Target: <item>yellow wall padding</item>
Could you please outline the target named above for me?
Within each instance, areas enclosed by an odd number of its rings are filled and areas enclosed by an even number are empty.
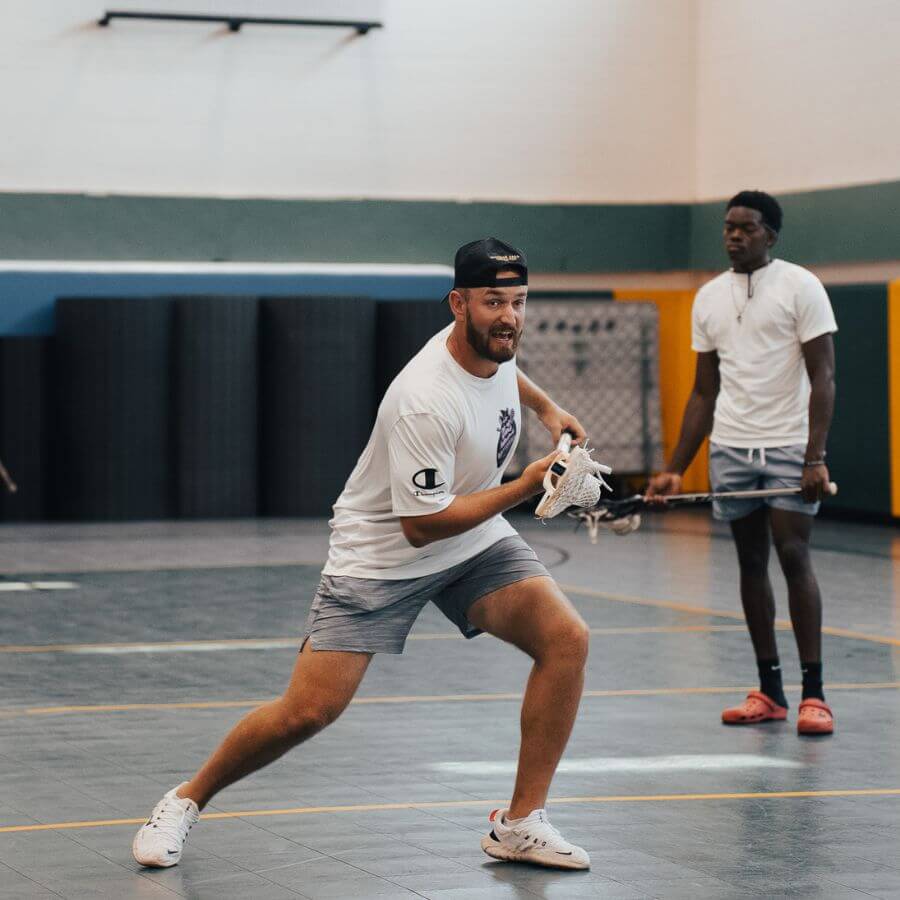
[[[680,430],[683,413],[694,382],[696,355],[691,349],[691,309],[695,291],[680,290],[616,290],[612,293],[617,301],[652,301],[657,305],[659,312],[659,374],[664,456],[667,462],[675,448]],[[693,462],[684,474],[683,491],[705,491],[709,489],[708,468],[708,441],[704,441]]]
[[[894,517],[900,516],[900,278],[890,283],[888,289],[888,364],[889,380],[888,389],[890,444],[891,503],[891,512]]]

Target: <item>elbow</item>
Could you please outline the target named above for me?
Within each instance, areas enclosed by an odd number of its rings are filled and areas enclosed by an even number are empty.
[[[427,545],[430,541],[422,532],[422,531],[417,525],[414,520],[402,519],[401,524],[404,536],[409,544],[413,547],[418,549]]]
[[[716,395],[694,391],[691,397],[693,408],[704,420],[711,420],[715,409]]]

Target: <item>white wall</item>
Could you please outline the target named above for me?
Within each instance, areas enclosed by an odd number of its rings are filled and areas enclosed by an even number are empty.
[[[888,0],[697,0],[698,24],[696,183],[698,200],[724,197],[745,186],[784,192],[900,179],[900,1]]]
[[[106,4],[93,0],[0,0],[4,26],[0,34],[0,190],[288,197],[374,197],[583,203],[673,201],[720,198],[747,184],[781,192],[900,178],[900,0],[543,0],[529,4],[514,0],[119,0],[110,6],[204,12],[245,10],[254,14],[382,17],[387,27],[358,38],[350,30],[247,27],[237,36],[218,26],[119,22],[104,30],[93,23]]]
[[[380,14],[387,27],[361,38],[342,30],[247,27],[237,36],[215,26],[117,21],[105,30],[92,24],[106,4],[93,0],[0,0],[5,21],[0,37],[0,104],[5,114],[0,145],[0,190],[147,193],[234,196],[504,199],[518,201],[619,202],[685,200],[693,196],[693,21],[684,0],[562,0],[527,4],[512,0],[320,0],[316,3],[282,0],[117,0],[111,7],[288,15],[329,12],[333,18],[359,11]]]

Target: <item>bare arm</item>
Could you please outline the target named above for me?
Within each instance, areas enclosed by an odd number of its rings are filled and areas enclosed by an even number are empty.
[[[824,463],[827,438],[833,414],[835,393],[835,369],[833,336],[828,332],[801,345],[805,363],[811,386],[809,406],[809,435],[805,456],[805,462],[823,461],[819,466],[805,466],[801,483],[806,500],[821,499],[830,476]]]
[[[404,535],[411,545],[418,548],[435,541],[455,536],[472,529],[490,518],[507,510],[542,491],[543,479],[547,469],[560,454],[555,450],[545,457],[530,464],[517,479],[486,490],[467,495],[457,496],[446,509],[430,515],[401,517],[400,522]]]
[[[517,380],[520,398],[521,403],[534,411],[539,415],[548,407],[553,405],[548,395],[529,378],[522,370],[517,368]]]
[[[582,444],[587,435],[577,418],[554,403],[550,397],[541,388],[519,369],[517,369],[517,378],[520,400],[522,404],[533,410],[550,433],[554,444],[558,442],[563,431],[569,431],[573,436],[573,445]]]
[[[698,353],[694,385],[684,412],[678,443],[664,472],[652,478],[646,493],[650,496],[677,492],[680,488],[682,475],[692,461],[706,436],[711,432],[716,399],[720,388],[719,361],[717,351]]]
[[[694,386],[685,409],[679,439],[666,470],[682,474],[687,469],[700,447],[704,439],[711,432],[716,399],[719,391],[720,383],[718,355],[716,351],[698,353]]]

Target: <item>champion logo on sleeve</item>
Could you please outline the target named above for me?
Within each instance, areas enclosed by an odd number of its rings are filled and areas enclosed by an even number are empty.
[[[423,468],[416,472],[412,477],[412,483],[418,489],[414,492],[416,496],[432,496],[447,493],[443,489],[445,482],[440,480],[440,475],[436,469],[432,468]]]

